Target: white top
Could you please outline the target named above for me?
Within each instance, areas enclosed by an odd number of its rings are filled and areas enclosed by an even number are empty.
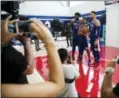
[[[65,78],[68,79],[74,79],[74,78],[79,76],[79,67],[76,63],[75,65],[69,64],[68,65],[64,64],[63,65],[63,69]],[[78,97],[78,96],[75,85],[75,81],[71,83],[65,83],[65,86],[63,90],[60,94],[59,97]]]

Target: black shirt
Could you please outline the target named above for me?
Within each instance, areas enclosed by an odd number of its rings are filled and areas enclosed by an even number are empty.
[[[113,87],[113,91],[115,95],[119,97],[119,82],[114,89]]]
[[[72,30],[71,25],[66,25],[65,28],[66,32],[66,36],[71,36],[72,34]]]
[[[15,83],[17,84],[28,83],[26,76],[23,72],[24,72],[27,66],[26,60],[24,56],[23,57],[22,53],[19,52],[11,46],[9,44],[7,47],[3,47],[2,49],[1,56],[1,73],[2,71],[1,75],[1,79],[2,83]]]

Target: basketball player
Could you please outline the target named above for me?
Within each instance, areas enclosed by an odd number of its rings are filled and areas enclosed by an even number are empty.
[[[72,58],[74,61],[75,57],[74,58],[75,51],[77,45],[79,49],[78,41],[79,43],[79,39],[78,36],[79,38],[78,31],[78,30],[80,22],[79,18],[81,15],[81,14],[77,12],[76,14],[75,12],[75,19],[70,23],[72,23],[72,27],[73,39],[72,43],[73,42],[72,54]]]
[[[90,14],[91,21],[90,26],[90,37],[91,49],[93,53],[94,57],[94,61],[95,59],[94,64],[94,65],[99,64],[100,58],[99,46],[99,42],[100,28],[100,22],[96,17],[96,12],[94,11],[93,10]]]
[[[79,53],[79,60],[77,61],[82,62],[82,57],[84,50],[86,50],[88,55],[88,60],[89,58],[88,63],[89,65],[91,61],[90,58],[90,53],[88,49],[88,42],[87,37],[89,34],[89,27],[87,23],[87,21],[85,17],[83,17],[80,25],[79,28],[78,32],[79,36],[79,48],[80,46]]]

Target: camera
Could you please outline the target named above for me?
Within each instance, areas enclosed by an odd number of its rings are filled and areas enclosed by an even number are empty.
[[[32,21],[20,21],[16,24],[18,24],[18,27],[19,31],[24,32],[31,32],[29,30],[29,26],[31,22],[32,24]]]
[[[9,20],[13,20],[18,19],[19,21],[13,24],[8,25],[8,28],[9,32],[13,32],[12,33],[21,31],[24,32],[30,32],[29,29],[29,24],[32,22],[27,20],[29,20],[29,19],[23,15],[19,15],[19,7],[20,1],[1,1],[1,10],[6,12],[6,13],[1,15],[1,18],[3,22],[8,16],[12,15],[12,18]]]
[[[2,14],[1,16],[2,20],[6,19],[9,15],[13,15],[12,16],[11,20],[16,19],[18,19],[19,15],[19,3],[21,2],[15,1],[1,1],[1,11],[5,11],[6,13],[7,14]]]

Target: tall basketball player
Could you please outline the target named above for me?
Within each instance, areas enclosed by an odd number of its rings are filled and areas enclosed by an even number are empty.
[[[76,14],[75,12],[75,18],[72,22],[72,29],[73,37],[73,41],[71,42],[73,42],[72,55],[73,61],[75,58],[74,56],[76,47],[77,45],[79,48],[79,43],[78,45],[79,39],[78,30],[80,22],[79,18],[81,15],[81,14],[77,12]]]
[[[100,58],[99,44],[100,36],[100,22],[96,17],[96,12],[94,11],[93,10],[90,14],[91,21],[90,26],[90,37],[91,49],[93,53],[94,57],[94,61],[95,59],[94,64],[94,65],[99,64]]]

